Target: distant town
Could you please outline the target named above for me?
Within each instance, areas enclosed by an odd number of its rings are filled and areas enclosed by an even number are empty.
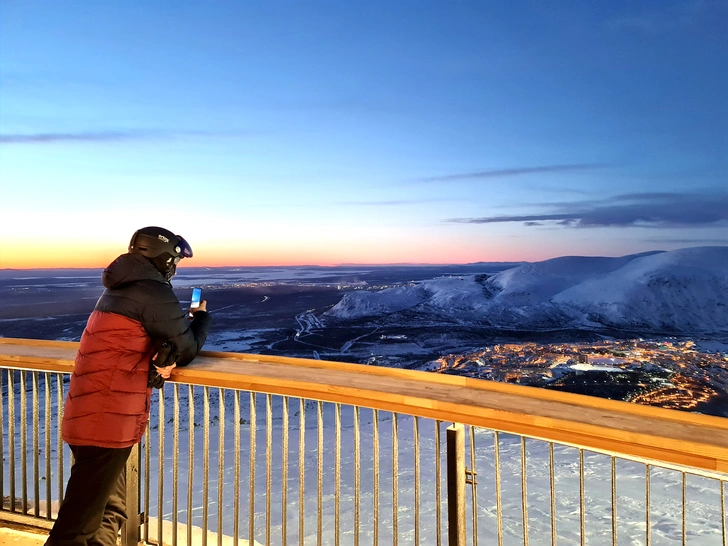
[[[552,344],[518,343],[499,344],[468,354],[443,356],[431,364],[430,370],[434,372],[454,374],[591,395],[668,408],[725,415],[726,401],[728,397],[728,352],[700,352],[693,341],[650,341],[639,339],[624,341],[603,341],[596,343],[560,343]]]

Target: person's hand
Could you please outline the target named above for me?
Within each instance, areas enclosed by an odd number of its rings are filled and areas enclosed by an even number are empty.
[[[207,311],[206,306],[206,300],[201,300],[198,307],[196,308],[190,308],[189,311],[190,314],[193,314],[199,311]]]
[[[160,368],[156,368],[157,373],[164,379],[168,379],[171,375],[172,370],[176,367],[176,363],[174,363],[170,365],[165,367]]]

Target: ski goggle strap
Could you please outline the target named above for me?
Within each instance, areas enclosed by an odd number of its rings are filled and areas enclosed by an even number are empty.
[[[193,252],[188,242],[181,236],[177,235],[179,240],[175,249],[179,254],[180,258],[190,258],[193,256]]]

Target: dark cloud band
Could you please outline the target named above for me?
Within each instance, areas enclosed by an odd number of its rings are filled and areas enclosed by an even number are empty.
[[[616,196],[599,202],[581,202],[546,204],[541,206],[546,209],[543,213],[524,215],[504,215],[473,218],[453,218],[445,221],[452,223],[489,224],[494,223],[521,222],[528,226],[537,226],[547,224],[571,227],[649,227],[657,228],[698,227],[728,223],[728,193],[642,193]]]

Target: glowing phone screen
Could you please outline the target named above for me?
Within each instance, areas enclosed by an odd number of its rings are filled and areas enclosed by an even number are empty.
[[[195,287],[197,288],[193,288],[190,307],[195,308],[199,307],[199,306],[201,299],[201,294],[202,290],[203,289]]]

